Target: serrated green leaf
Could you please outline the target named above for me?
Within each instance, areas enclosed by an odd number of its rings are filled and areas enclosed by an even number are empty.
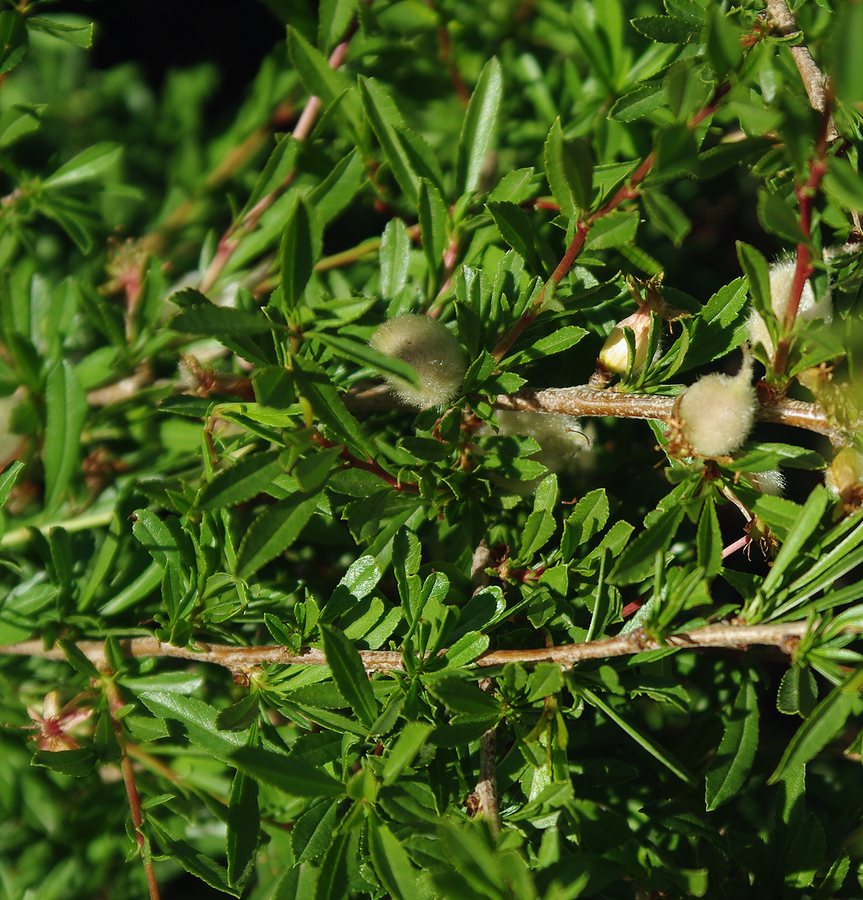
[[[50,190],[63,189],[100,178],[103,174],[117,163],[122,155],[123,149],[120,145],[108,142],[102,142],[91,146],[70,159],[43,182],[43,188]]]
[[[863,669],[848,675],[843,683],[834,688],[812,711],[799,728],[785,749],[776,768],[768,780],[769,785],[775,783],[789,773],[793,773],[808,762],[832,740],[842,728],[849,716],[859,704],[859,694],[863,681]]]
[[[705,781],[705,802],[707,811],[713,811],[737,794],[745,783],[754,761],[759,739],[759,715],[756,691],[749,677],[745,675],[727,721],[716,757],[707,773]]]
[[[434,726],[425,722],[409,722],[400,729],[399,736],[392,748],[386,753],[383,771],[383,784],[388,785],[395,783],[404,769],[411,764],[426,742]]]
[[[289,321],[295,317],[297,307],[312,273],[316,259],[314,230],[315,226],[312,212],[301,199],[296,204],[283,230],[279,253],[281,272],[282,298]]]
[[[684,44],[690,42],[698,33],[698,29],[688,20],[667,15],[633,17],[631,24],[638,32],[654,41],[665,43],[673,43]]]
[[[456,170],[456,189],[459,196],[476,191],[488,151],[491,147],[503,90],[503,78],[500,63],[493,56],[485,65],[480,75],[468,106],[458,143]]]
[[[247,739],[247,733],[232,731],[220,731],[216,723],[218,712],[214,707],[196,698],[183,696],[174,692],[146,690],[139,692],[132,689],[152,714],[161,719],[168,719],[180,723],[184,728],[186,738],[193,744],[219,760],[227,761],[236,750],[244,745]]]
[[[240,577],[248,579],[268,563],[285,552],[299,537],[314,513],[318,503],[318,495],[293,497],[279,501],[266,509],[254,520],[241,541],[237,556],[237,573]]]
[[[560,207],[561,213],[568,218],[573,219],[580,210],[588,210],[592,197],[592,180],[593,160],[589,143],[584,138],[567,142],[564,137],[559,117],[554,122],[546,140],[544,148],[544,156],[546,175],[551,190]]]
[[[854,104],[863,100],[863,73],[860,66],[855,62],[857,51],[863,40],[863,4],[857,0],[849,0],[835,7],[836,13],[832,23],[832,32],[830,52],[826,58],[830,63],[832,74],[832,81],[838,98],[845,104]]]
[[[234,776],[229,797],[226,840],[227,876],[229,883],[235,886],[242,886],[248,879],[253,871],[260,831],[260,819],[258,807],[258,785],[254,778],[238,771]]]
[[[396,900],[413,900],[417,895],[417,874],[410,862],[408,854],[387,826],[372,818],[369,822],[368,837],[370,854],[372,863],[388,894]]]
[[[379,710],[369,679],[358,652],[342,631],[324,623],[321,627],[325,655],[337,686],[356,714],[367,728],[371,728],[378,716]]]
[[[91,21],[80,24],[72,24],[60,21],[56,19],[36,16],[29,16],[27,20],[28,25],[31,29],[43,32],[80,48],[88,49],[93,45],[94,25]]]
[[[46,422],[43,461],[45,472],[45,510],[54,510],[61,504],[68,490],[79,463],[81,448],[81,435],[87,412],[87,402],[86,395],[71,364],[65,360],[53,366],[47,377],[45,401],[46,407]]]
[[[338,796],[344,792],[344,785],[320,769],[289,755],[254,747],[242,746],[231,754],[229,762],[239,770],[254,778],[296,797]]]
[[[763,189],[759,191],[757,210],[760,224],[765,230],[773,233],[793,244],[803,241],[803,235],[798,217],[797,211],[777,194],[767,190]]]
[[[28,46],[28,34],[25,18],[18,10],[6,10],[0,13],[0,75],[4,75],[16,67],[23,59],[27,52]]]
[[[419,182],[418,199],[418,217],[420,228],[421,240],[430,278],[430,293],[434,295],[438,286],[438,273],[442,265],[447,239],[447,209],[442,196],[437,187],[426,179],[422,177]]]
[[[836,156],[830,158],[828,170],[824,178],[825,191],[849,209],[863,210],[863,177],[851,165],[846,159]]]
[[[275,451],[268,451],[247,456],[228,468],[221,471],[203,488],[198,498],[198,508],[202,510],[212,510],[244,502],[261,493],[266,492],[278,475],[282,474],[283,468],[279,452]]]
[[[609,576],[609,581],[615,584],[629,584],[646,578],[654,568],[656,554],[666,552],[670,546],[684,515],[684,508],[680,505],[674,505],[655,517],[654,521],[637,536],[622,553]]]
[[[704,503],[698,524],[696,545],[698,565],[704,570],[705,576],[710,577],[718,572],[722,564],[722,537],[714,503],[712,498],[708,498]]]

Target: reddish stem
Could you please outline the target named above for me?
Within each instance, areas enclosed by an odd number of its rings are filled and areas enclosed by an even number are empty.
[[[127,796],[132,820],[147,882],[150,900],[159,900],[160,895],[152,861],[149,856],[142,829],[144,820],[133,768],[127,749],[123,726],[115,713],[124,705],[116,685],[110,676],[105,679],[104,684],[107,697],[111,722],[120,753],[120,767]]]
[[[814,200],[821,182],[827,170],[827,160],[826,156],[828,133],[831,121],[829,103],[822,112],[820,132],[816,145],[814,157],[810,161],[806,181],[795,189],[795,194],[798,200],[800,227],[804,239],[797,244],[795,268],[783,325],[784,335],[777,344],[773,365],[775,373],[780,375],[784,373],[787,366],[790,347],[790,334],[794,327],[802,295],[807,282],[813,271],[810,248],[810,241]]]
[[[583,249],[590,228],[600,219],[608,215],[626,201],[639,198],[641,184],[650,172],[656,161],[656,154],[652,150],[642,161],[625,184],[601,207],[583,220],[579,221],[573,238],[560,261],[543,287],[532,305],[499,341],[493,354],[498,361],[503,358],[522,333],[543,309],[549,287],[556,288],[570,270]],[[730,89],[729,84],[721,84],[715,91],[709,103],[693,115],[687,124],[690,129],[694,129],[715,112],[721,99]],[[544,204],[537,202],[536,207],[547,208]]]
[[[263,197],[238,220],[233,222],[220,239],[216,253],[202,279],[200,289],[205,293],[212,288],[227,263],[239,245],[241,238],[236,236],[237,232],[246,234],[255,228],[264,212],[276,201],[293,182],[296,172],[293,168],[277,186]],[[298,141],[305,141],[309,135],[321,109],[321,99],[310,95],[292,132],[293,138]],[[329,67],[334,70],[340,67],[344,62],[356,24],[343,40],[335,47],[328,60]]]

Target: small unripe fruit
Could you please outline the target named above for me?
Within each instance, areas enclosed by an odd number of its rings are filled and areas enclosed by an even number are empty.
[[[766,470],[767,471],[748,473],[747,476],[757,490],[764,494],[775,496],[782,496],[785,488],[785,479],[780,470],[776,469]]]
[[[531,458],[543,464],[550,472],[559,472],[571,468],[577,455],[589,445],[589,439],[580,429],[580,420],[575,417],[563,414],[533,412],[529,411],[497,411],[497,417],[500,435],[519,435],[532,437],[541,447]]]
[[[709,374],[703,377],[683,393],[678,404],[678,414],[685,439],[695,452],[706,457],[726,456],[737,450],[746,439],[753,425],[757,405],[756,392],[751,382],[752,370],[751,358],[747,353],[738,375]]]
[[[385,322],[375,331],[370,340],[371,347],[384,355],[404,361],[414,368],[418,377],[417,386],[392,374],[385,377],[387,382],[404,402],[421,409],[444,405],[456,396],[461,386],[466,369],[464,352],[457,340],[443,324],[422,315],[405,314]]]
[[[778,322],[784,322],[789,302],[796,266],[796,259],[792,256],[777,261],[769,267],[769,279],[772,311]],[[806,322],[821,319],[829,323],[832,318],[832,303],[829,290],[821,300],[817,300],[811,284],[808,280],[803,287],[796,318]],[[767,353],[772,356],[774,351],[773,343],[763,318],[758,312],[753,311],[749,320],[749,334],[752,344],[762,344]]]
[[[630,366],[630,348],[625,338],[624,329],[628,328],[632,331],[635,350],[635,359],[631,366],[634,374],[642,369],[647,358],[651,321],[650,310],[642,306],[638,311],[624,319],[615,326],[603,345],[598,358],[599,365],[607,371],[619,375],[627,374]]]

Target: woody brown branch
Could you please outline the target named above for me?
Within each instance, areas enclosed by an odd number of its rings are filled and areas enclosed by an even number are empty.
[[[745,648],[752,645],[774,646],[789,654],[812,625],[806,621],[785,623],[750,625],[713,624],[689,631],[665,636],[662,640],[647,636],[642,630],[602,640],[543,648],[492,651],[476,659],[473,664],[481,668],[500,666],[513,661],[525,664],[551,662],[567,668],[588,660],[613,658],[666,648]],[[249,674],[265,664],[327,666],[323,650],[309,648],[295,654],[283,646],[236,646],[200,643],[195,647],[178,647],[150,637],[141,637],[118,642],[123,653],[132,658],[166,657],[220,665],[235,674]],[[403,659],[401,651],[361,650],[359,654],[366,672],[403,671]],[[39,657],[58,660],[66,660],[64,650],[58,646],[46,649],[40,640],[32,640],[0,647],[0,655]],[[106,653],[103,641],[80,641],[75,645],[96,667],[106,664]],[[842,633],[856,633],[858,629],[849,627]]]
[[[673,419],[676,397],[617,392],[612,390],[596,389],[586,385],[572,387],[535,390],[527,389],[512,395],[499,395],[494,402],[496,409],[568,414],[577,417],[590,416],[647,419],[669,422]],[[760,405],[755,415],[758,420],[809,430],[827,436],[836,445],[845,443],[845,437],[829,420],[824,410],[816,404],[784,398]]]
[[[805,43],[789,48],[812,108],[823,114],[827,108],[827,89],[828,79],[816,63]],[[767,0],[767,9],[774,33],[784,36],[797,33],[799,29],[796,21],[785,0]],[[831,141],[838,137],[838,133],[830,116],[827,127],[827,140]]]

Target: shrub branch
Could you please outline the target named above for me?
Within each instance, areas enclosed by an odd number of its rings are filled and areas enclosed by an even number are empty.
[[[566,668],[588,660],[626,656],[666,648],[721,648],[744,649],[751,645],[774,646],[789,655],[812,626],[807,620],[787,623],[750,625],[716,624],[658,638],[648,636],[643,630],[601,640],[542,648],[499,650],[489,652],[475,660],[474,665],[483,668],[502,666],[509,662],[525,663],[552,662]],[[180,647],[162,642],[153,637],[142,637],[119,641],[121,650],[129,657],[138,658],[161,657],[182,659],[219,665],[238,675],[246,675],[265,664],[327,666],[323,650],[309,647],[296,654],[282,646],[234,646],[199,642],[197,647]],[[366,672],[403,671],[403,659],[401,651],[361,650],[359,654]],[[38,657],[64,661],[67,657],[60,645],[47,649],[40,640],[31,640],[0,647],[0,655]],[[107,664],[105,646],[101,640],[79,641],[76,647],[97,666]],[[857,628],[849,627],[843,633],[857,633]]]
[[[494,404],[497,409],[567,414],[578,417],[585,416],[650,419],[668,422],[673,419],[676,397],[628,393],[593,388],[587,385],[565,388],[525,389],[512,395],[498,395]],[[762,402],[756,412],[756,419],[808,430],[829,437],[833,444],[842,444],[845,439],[841,431],[832,425],[825,411],[817,404],[780,397],[772,402]]]

